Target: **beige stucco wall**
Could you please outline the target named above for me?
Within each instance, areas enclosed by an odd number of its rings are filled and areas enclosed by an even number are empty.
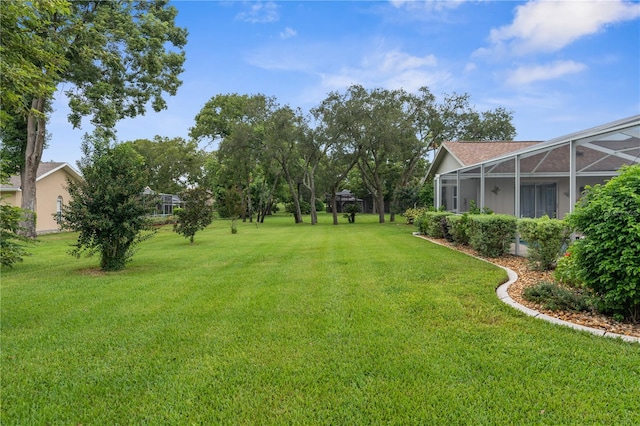
[[[50,175],[38,180],[36,189],[37,193],[37,211],[36,232],[41,233],[54,232],[59,231],[59,226],[53,215],[56,213],[58,196],[61,196],[63,204],[68,204],[70,197],[66,187],[67,183],[66,181],[67,177],[71,177],[63,168]]]
[[[64,169],[60,169],[36,182],[37,203],[36,208],[36,232],[41,233],[59,232],[59,227],[53,215],[56,213],[58,196],[61,196],[63,204],[68,204],[70,197],[66,187],[67,183],[66,178],[75,178]],[[0,194],[4,197],[4,202],[10,205],[21,207],[22,195],[21,191],[10,191]]]
[[[0,195],[3,199],[3,202],[9,205],[16,206],[20,206],[21,200],[21,192],[19,191],[0,191]]]

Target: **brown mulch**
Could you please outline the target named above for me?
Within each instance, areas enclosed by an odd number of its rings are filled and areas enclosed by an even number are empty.
[[[529,308],[556,318],[584,326],[598,329],[617,334],[640,337],[640,324],[635,324],[619,322],[608,316],[589,312],[552,311],[544,309],[541,305],[524,300],[522,296],[524,289],[543,281],[554,282],[552,271],[531,271],[528,266],[526,258],[509,254],[498,258],[487,258],[478,254],[475,250],[468,247],[453,244],[444,239],[434,239],[423,236],[421,237],[431,241],[486,260],[492,263],[511,269],[518,275],[518,279],[508,289],[509,296],[515,301]]]

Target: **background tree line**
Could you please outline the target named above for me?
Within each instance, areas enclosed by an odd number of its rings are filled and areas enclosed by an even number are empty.
[[[380,222],[384,222],[385,201],[391,204],[392,216],[415,202],[425,183],[428,154],[446,140],[511,140],[515,135],[511,112],[501,108],[478,113],[470,104],[468,94],[445,95],[441,103],[425,86],[416,93],[379,88],[367,89],[359,85],[331,93],[307,113],[279,103],[273,96],[228,94],[213,96],[196,116],[187,140],[160,136],[123,143],[132,149],[115,149],[115,125],[120,119],[144,114],[149,106],[156,111],[166,108],[165,95],[174,95],[181,83],[179,79],[185,59],[186,29],[175,26],[177,11],[167,0],[135,1],[130,0],[96,1],[40,0],[31,2],[9,0],[0,2],[0,84],[0,134],[3,175],[20,173],[22,193],[22,222],[13,228],[28,237],[35,237],[36,174],[47,139],[46,126],[55,92],[63,83],[71,112],[68,118],[71,125],[78,128],[86,116],[95,127],[94,137],[86,137],[85,156],[79,165],[82,172],[100,170],[101,156],[118,164],[138,164],[144,171],[145,179],[122,179],[123,183],[147,184],[157,192],[178,193],[185,189],[204,188],[214,194],[219,212],[234,219],[263,221],[279,202],[284,202],[298,224],[309,211],[313,225],[317,222],[317,201],[330,194],[334,225],[338,223],[335,193],[346,186],[358,194],[371,194]],[[127,188],[128,195],[140,193],[143,188]]]
[[[195,144],[218,147],[215,151],[205,154],[203,172],[199,179],[210,185],[224,214],[224,198],[240,194],[242,206],[240,210],[243,219],[263,221],[278,200],[289,204],[296,223],[303,222],[303,211],[309,209],[312,225],[317,222],[316,201],[329,194],[334,223],[338,223],[335,193],[346,187],[360,195],[371,194],[380,222],[385,222],[385,204],[390,203],[392,222],[395,214],[418,202],[419,194],[424,192],[429,155],[445,140],[511,140],[515,135],[511,112],[501,108],[478,113],[470,104],[468,95],[446,95],[441,103],[425,86],[415,94],[399,89],[367,89],[359,85],[354,85],[341,92],[332,92],[308,113],[278,104],[275,98],[262,95],[225,94],[212,97],[196,116],[189,134]]]

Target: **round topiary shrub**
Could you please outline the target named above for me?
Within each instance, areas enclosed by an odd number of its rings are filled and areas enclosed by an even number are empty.
[[[575,256],[576,267],[581,281],[601,297],[601,310],[612,313],[619,317],[626,317],[635,322],[640,321],[640,165],[622,167],[620,175],[609,180],[606,184],[589,187],[572,214],[566,220],[585,236],[573,244],[571,256]]]

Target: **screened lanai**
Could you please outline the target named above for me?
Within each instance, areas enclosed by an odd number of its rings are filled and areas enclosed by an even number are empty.
[[[640,115],[638,115],[536,144],[483,162],[438,174],[434,177],[435,207],[459,213],[467,212],[473,203],[481,209],[486,207],[496,212],[522,217],[540,217],[544,215],[560,218],[571,212],[585,187],[606,182],[610,178],[617,175],[620,168],[625,165],[640,164]]]

